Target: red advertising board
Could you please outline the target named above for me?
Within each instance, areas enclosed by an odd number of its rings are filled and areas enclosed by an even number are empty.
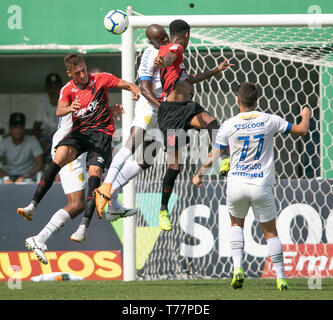
[[[8,251],[10,252],[0,252],[0,281],[6,281],[11,278],[12,279],[30,280],[34,276],[56,272],[70,273],[81,277],[87,280],[121,280],[123,277],[123,271],[122,260],[120,251],[51,251],[45,253],[49,261],[46,265],[40,263],[32,252]]]
[[[295,244],[283,245],[285,273],[287,277],[309,277],[313,276],[328,277],[333,277],[333,244],[326,244],[322,243],[320,244]],[[275,273],[272,269],[272,263],[270,258],[268,256],[262,275],[264,278],[275,277]]]

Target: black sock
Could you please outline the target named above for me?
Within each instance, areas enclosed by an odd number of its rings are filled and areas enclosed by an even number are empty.
[[[100,186],[100,178],[97,176],[92,176],[88,178],[88,190],[86,202],[84,217],[82,219],[81,224],[83,224],[87,227],[88,227],[95,209],[95,200],[93,195],[93,191]]]
[[[168,210],[168,204],[174,185],[176,179],[180,171],[181,170],[174,170],[170,168],[168,168],[164,176],[162,186],[162,192],[161,211]]]
[[[50,188],[52,185],[55,178],[59,171],[60,171],[61,167],[56,164],[56,163],[52,161],[46,168],[42,175],[41,179],[33,196],[33,200],[36,205],[40,202],[46,193]]]
[[[215,141],[216,135],[219,129],[219,125],[217,121],[218,120],[213,120],[208,124],[206,128],[208,131],[211,143],[213,144]]]

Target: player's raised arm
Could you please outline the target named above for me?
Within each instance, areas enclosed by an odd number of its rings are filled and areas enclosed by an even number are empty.
[[[221,63],[215,68],[206,72],[192,75],[189,75],[189,83],[192,84],[200,82],[210,78],[211,77],[220,73],[225,70],[226,70],[230,67],[234,66],[234,64],[229,64],[227,59],[225,58],[223,62]]]
[[[130,83],[124,80],[120,79],[120,80],[117,86],[118,88],[130,91],[133,95],[134,96],[133,100],[138,100],[140,96],[140,88],[136,85],[132,83]]]
[[[300,115],[302,118],[301,122],[297,125],[293,124],[289,132],[297,136],[305,136],[307,133],[309,129],[311,113],[311,111],[309,107],[304,107],[300,113]]]
[[[204,175],[208,173],[214,163],[226,152],[226,149],[221,149],[214,146],[203,163],[201,167],[193,178],[192,182],[196,187],[200,187],[202,184],[202,179]]]

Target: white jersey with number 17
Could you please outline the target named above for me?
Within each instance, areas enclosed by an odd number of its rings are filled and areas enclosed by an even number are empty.
[[[275,181],[274,148],[274,135],[277,133],[288,133],[293,125],[279,116],[271,114],[255,111],[243,112],[223,122],[216,136],[215,147],[222,149],[230,147],[230,170],[228,174],[228,181],[240,181],[251,184],[260,185],[273,185]]]

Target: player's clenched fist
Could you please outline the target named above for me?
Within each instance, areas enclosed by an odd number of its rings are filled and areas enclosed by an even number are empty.
[[[154,64],[155,68],[160,69],[162,69],[164,67],[163,62],[163,60],[164,62],[163,57],[159,56],[157,56],[154,61]]]
[[[76,98],[69,107],[70,108],[70,112],[74,112],[80,108],[81,106],[80,101],[79,103],[79,99],[77,96]]]
[[[201,187],[203,181],[202,180],[202,176],[200,176],[197,174],[193,177],[192,182],[196,187]]]
[[[112,116],[118,120],[119,122],[120,118],[120,115],[124,113],[125,113],[123,108],[122,105],[116,104],[114,104],[114,105],[110,107],[110,109]]]
[[[303,117],[310,118],[311,114],[311,112],[310,108],[306,106],[307,107],[304,107],[300,113],[301,116]]]

